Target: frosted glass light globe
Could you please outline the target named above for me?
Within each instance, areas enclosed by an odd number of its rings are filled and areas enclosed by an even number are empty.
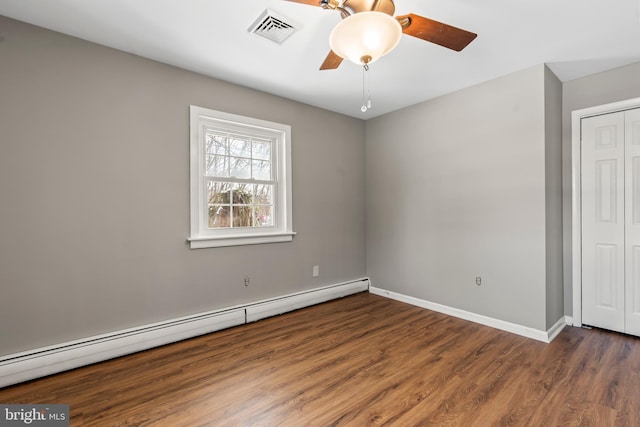
[[[402,33],[402,27],[396,19],[386,13],[374,11],[356,13],[344,19],[335,26],[330,35],[329,40],[330,46],[334,53],[357,64],[368,64],[374,62],[395,48],[400,40]]]

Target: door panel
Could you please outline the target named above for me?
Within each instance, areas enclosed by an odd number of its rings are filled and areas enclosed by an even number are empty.
[[[616,202],[617,196],[617,168],[618,170],[617,160],[613,159],[597,160],[595,163],[595,169],[596,173],[595,184],[596,198],[595,196],[596,223],[615,223],[617,218],[617,206]]]
[[[582,173],[582,222],[583,226],[582,245],[582,274],[583,280],[582,289],[583,323],[617,331],[624,332],[625,300],[625,223],[625,144],[624,112],[620,112],[582,119],[582,147],[581,151]]]
[[[640,109],[636,109],[625,112],[625,216],[625,332],[631,334],[640,336]]]
[[[596,288],[595,299],[595,304],[598,309],[609,310],[617,310],[617,294],[618,282],[617,271],[618,245],[611,245],[597,244],[595,260],[596,280],[595,284]]]

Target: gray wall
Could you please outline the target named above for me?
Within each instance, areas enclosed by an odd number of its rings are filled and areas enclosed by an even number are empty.
[[[564,291],[564,310],[567,315],[573,315],[572,294],[572,186],[571,180],[572,164],[571,115],[572,111],[619,101],[640,97],[640,62],[630,65],[563,83],[563,126],[563,213]]]
[[[0,44],[0,256],[0,356],[93,335],[332,284],[365,276],[364,122],[168,66],[46,30],[0,17],[0,29],[5,38]],[[190,104],[292,125],[294,242],[225,248],[190,250],[186,243],[189,227],[189,142],[188,113]],[[320,277],[312,278],[312,265],[320,265]],[[245,289],[241,279],[250,274],[251,286]]]
[[[560,222],[559,196],[549,195],[556,205],[547,209],[546,176],[555,177],[559,188],[560,164],[546,157],[548,131],[555,135],[553,143],[559,144],[559,125],[545,125],[545,98],[552,98],[554,111],[559,112],[560,83],[551,79],[543,64],[462,90],[367,122],[366,163],[367,191],[367,270],[374,286],[433,302],[545,331],[552,316],[558,314],[555,308],[547,314],[548,274],[556,281],[550,286],[561,295],[559,235],[554,243],[546,244],[546,232],[550,214],[556,216],[556,228]],[[554,271],[549,274],[547,252],[556,250]],[[483,286],[475,286],[475,278],[482,275]]]

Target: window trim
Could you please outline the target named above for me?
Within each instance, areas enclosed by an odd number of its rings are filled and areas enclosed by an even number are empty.
[[[294,233],[292,229],[291,156],[291,127],[287,125],[190,105],[190,235],[188,239],[191,249],[283,242],[292,241]],[[242,132],[269,137],[274,141],[272,162],[274,169],[275,192],[274,197],[274,225],[262,228],[255,227],[218,229],[212,230],[207,227],[206,208],[207,204],[205,166],[205,140],[204,133],[207,128],[229,132]]]

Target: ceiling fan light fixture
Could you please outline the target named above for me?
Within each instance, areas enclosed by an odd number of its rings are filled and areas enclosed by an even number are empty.
[[[330,47],[336,54],[357,64],[370,64],[391,51],[397,46],[402,34],[402,27],[396,19],[386,13],[374,11],[356,13],[344,19],[337,24],[332,31],[329,38]]]

